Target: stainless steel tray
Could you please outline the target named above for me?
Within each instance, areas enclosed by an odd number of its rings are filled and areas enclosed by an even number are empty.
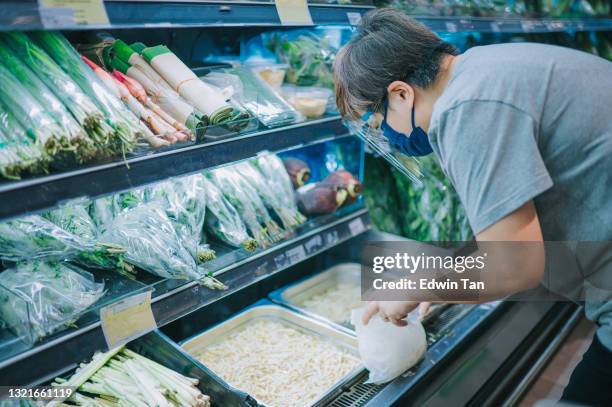
[[[361,267],[359,263],[341,263],[315,275],[282,288],[274,291],[269,294],[269,298],[274,302],[292,309],[298,312],[331,325],[335,328],[351,335],[356,335],[350,322],[350,315],[346,315],[346,320],[340,323],[306,309],[301,305],[306,300],[318,294],[320,294],[341,283],[350,283],[360,286],[361,282]]]
[[[341,331],[351,335],[356,335],[353,327],[350,321],[350,315],[346,315],[346,320],[340,323],[305,308],[301,305],[306,300],[316,295],[324,292],[333,286],[347,282],[357,285],[361,285],[361,267],[359,263],[341,263],[315,275],[274,291],[269,294],[269,298],[274,302],[289,308],[295,311],[326,323]],[[450,306],[447,304],[432,304],[428,312],[421,319],[423,323],[439,317],[442,312]]]
[[[199,354],[199,350],[220,342],[226,337],[235,331],[254,321],[265,319],[271,319],[285,324],[306,333],[320,337],[358,357],[357,339],[353,336],[335,329],[327,324],[304,315],[299,314],[278,305],[265,301],[261,301],[233,317],[199,334],[180,342],[180,346],[188,353],[192,355]],[[365,370],[361,365],[336,383],[331,385],[329,389],[310,405],[317,405],[321,400],[326,399],[342,392],[342,386],[350,382]]]

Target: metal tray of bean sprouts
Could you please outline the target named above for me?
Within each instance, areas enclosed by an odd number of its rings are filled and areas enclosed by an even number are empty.
[[[289,309],[272,303],[266,300],[262,300],[231,318],[201,333],[195,335],[180,342],[182,348],[196,359],[195,355],[199,354],[203,349],[221,342],[232,334],[242,329],[248,324],[263,320],[272,320],[295,329],[301,332],[315,336],[334,345],[339,348],[358,358],[357,341],[356,337],[338,330],[323,322],[305,315],[299,314]],[[366,370],[361,364],[335,383],[331,384],[327,391],[322,394],[308,406],[318,406],[322,400],[328,400],[342,393],[345,385],[352,382]],[[262,405],[266,405],[261,400],[257,400]],[[227,383],[232,387],[232,383]]]
[[[340,287],[357,286],[360,294],[361,274],[361,267],[359,263],[341,263],[313,276],[308,277],[274,291],[268,295],[273,302],[289,308],[299,313],[328,324],[341,331],[351,335],[356,335],[354,328],[350,322],[350,309],[344,317],[338,315],[334,318],[329,318],[329,311],[323,312],[328,315],[322,315],[306,305],[307,301],[325,294]],[[441,312],[448,308],[449,304],[433,304],[427,314],[422,317],[422,322],[425,323],[439,316]],[[356,308],[365,303],[360,303],[360,297],[351,302],[351,306]]]

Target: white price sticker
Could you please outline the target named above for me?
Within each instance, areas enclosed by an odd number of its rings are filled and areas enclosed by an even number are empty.
[[[365,226],[362,219],[361,218],[357,218],[349,223],[348,226],[352,236],[355,236],[361,233],[365,230]]]
[[[295,264],[305,259],[306,257],[306,253],[303,245],[300,245],[286,251],[286,255],[290,263],[291,264]]]
[[[445,23],[446,29],[446,31],[453,33],[458,31],[458,28],[456,23],[452,22],[447,22]]]
[[[354,12],[347,12],[347,17],[350,25],[352,26],[356,26],[360,24],[361,22],[362,17],[360,13]]]
[[[319,250],[323,245],[323,240],[321,236],[320,235],[316,235],[304,244],[306,252],[309,254],[311,254]]]

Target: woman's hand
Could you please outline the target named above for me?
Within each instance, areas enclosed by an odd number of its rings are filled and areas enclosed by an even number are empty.
[[[429,302],[420,303],[411,301],[370,301],[362,318],[363,325],[367,325],[369,321],[374,315],[379,314],[384,321],[391,322],[398,327],[406,326],[407,322],[404,320],[408,314],[410,312],[418,306],[419,308],[419,313],[421,317],[426,314],[430,306]]]

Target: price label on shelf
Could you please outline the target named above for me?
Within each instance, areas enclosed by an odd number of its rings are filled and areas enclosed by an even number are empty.
[[[109,21],[103,0],[38,0],[40,17],[42,23],[45,28],[60,28],[68,26],[81,25],[108,25]]]
[[[313,25],[312,18],[308,7],[307,0],[275,0],[276,8],[282,25]]]
[[[317,234],[317,235],[308,240],[304,245],[305,249],[308,254],[312,254],[316,252],[322,248],[323,244],[323,240],[321,236]]]
[[[291,264],[295,264],[305,259],[306,257],[306,253],[303,245],[299,245],[286,251],[286,255],[288,259]]]
[[[331,245],[335,245],[340,239],[339,234],[337,230],[332,230],[334,231],[327,232],[325,235],[325,241],[326,245],[330,246]]]
[[[124,344],[145,334],[157,328],[151,307],[151,291],[137,294],[101,308],[100,313],[101,325],[108,347],[111,348]]]
[[[445,22],[446,30],[447,31],[451,33],[457,32],[458,30],[457,24],[454,22],[447,22],[449,21]]]
[[[350,25],[352,26],[356,26],[360,24],[362,19],[361,14],[357,12],[347,12],[347,17]]]
[[[349,223],[348,226],[352,236],[355,236],[361,233],[365,230],[365,226],[363,222],[362,218],[357,218]]]

